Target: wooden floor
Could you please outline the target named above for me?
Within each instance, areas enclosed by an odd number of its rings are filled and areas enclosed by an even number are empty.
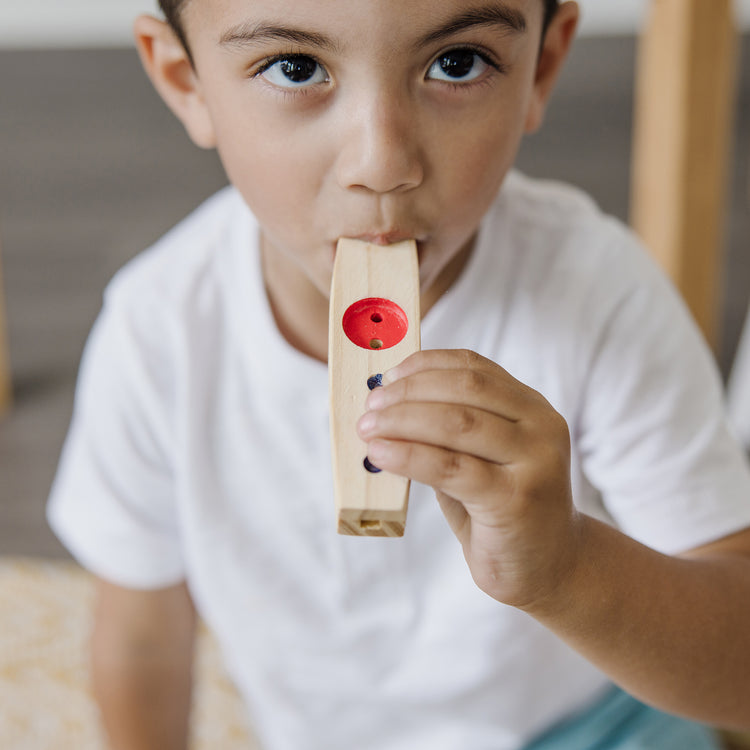
[[[99,307],[102,288],[114,271],[225,182],[215,156],[195,149],[151,90],[131,50],[102,51],[1,51],[0,58],[0,221],[16,403],[12,412],[0,425],[0,554],[66,557],[44,522],[44,505],[70,415],[76,371],[84,340]],[[566,179],[587,189],[608,212],[627,218],[634,44],[630,38],[581,40],[559,86],[544,130],[525,144],[519,164],[529,173]],[[732,186],[725,304],[722,313],[723,340],[718,358],[724,373],[728,370],[748,303],[750,284],[750,225],[748,187],[750,135],[750,40],[745,38],[737,129],[745,137],[738,140]]]

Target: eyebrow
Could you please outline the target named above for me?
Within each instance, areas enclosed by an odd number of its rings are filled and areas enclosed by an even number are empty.
[[[300,45],[312,46],[324,49],[335,50],[337,46],[332,39],[320,33],[302,30],[279,25],[260,23],[256,24],[244,23],[231,28],[223,33],[219,41],[221,46],[242,46],[272,41],[285,41]]]
[[[526,32],[527,24],[525,16],[518,10],[501,3],[494,4],[467,10],[450,19],[420,39],[418,43],[418,47],[424,47],[471,28],[479,26],[499,26],[514,33]],[[311,46],[334,51],[338,49],[338,45],[329,37],[324,34],[270,23],[251,23],[245,22],[232,27],[223,33],[219,41],[220,46],[239,47],[273,41],[283,41],[305,46]]]
[[[467,10],[452,18],[422,38],[418,46],[426,46],[442,40],[467,29],[479,26],[499,26],[508,31],[519,34],[525,32],[527,28],[526,17],[518,10],[501,3],[492,3],[494,4]]]

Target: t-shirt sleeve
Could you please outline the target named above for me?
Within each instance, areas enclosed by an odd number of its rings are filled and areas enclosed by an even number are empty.
[[[612,286],[603,283],[598,295],[611,295],[589,372],[582,414],[577,426],[579,449],[585,474],[600,491],[607,511],[624,532],[663,553],[679,553],[750,526],[750,474],[744,452],[732,437],[726,421],[722,383],[712,355],[678,295],[638,247],[626,260],[613,259],[611,269]]]
[[[85,347],[77,388],[73,416],[48,504],[49,525],[79,562],[98,576],[127,587],[148,589],[170,585],[182,579],[184,571],[172,468],[174,446],[169,415],[175,389],[169,364],[170,342],[166,323],[144,305],[123,305],[111,288]]]

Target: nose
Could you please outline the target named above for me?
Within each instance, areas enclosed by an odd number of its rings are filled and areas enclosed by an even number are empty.
[[[339,133],[340,143],[337,161],[337,177],[340,185],[346,189],[360,189],[379,194],[405,191],[418,186],[424,179],[424,161],[420,144],[417,118],[412,107],[401,97],[382,91],[376,94],[368,95],[361,93],[344,114],[345,124]]]

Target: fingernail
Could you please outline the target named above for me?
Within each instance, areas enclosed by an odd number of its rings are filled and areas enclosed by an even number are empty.
[[[398,367],[394,367],[386,371],[383,375],[383,383],[384,385],[392,383],[400,377]]]
[[[368,445],[368,457],[376,464],[380,461],[384,461],[388,456],[389,446],[388,441],[380,440],[375,440]]]
[[[379,409],[385,404],[385,396],[381,387],[372,391],[368,396],[366,400],[366,407],[368,410]]]
[[[358,422],[357,427],[359,433],[364,436],[371,433],[375,429],[376,419],[375,414],[368,412],[362,416]]]

